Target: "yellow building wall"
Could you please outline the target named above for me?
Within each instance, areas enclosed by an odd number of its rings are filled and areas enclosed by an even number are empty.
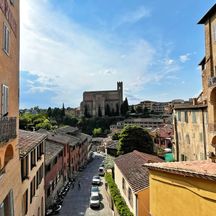
[[[138,201],[138,216],[149,216],[149,188],[147,188],[143,190],[139,192],[138,192],[137,196],[138,198],[137,203]]]
[[[173,215],[178,216],[216,216],[216,189],[214,181],[209,181],[196,178],[186,177],[178,175],[164,173],[157,171],[150,171],[150,212],[152,216],[169,216]]]

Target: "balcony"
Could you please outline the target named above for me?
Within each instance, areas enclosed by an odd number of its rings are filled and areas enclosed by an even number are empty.
[[[10,117],[6,118],[0,119],[0,146],[5,143],[9,141],[11,139],[12,139],[16,138],[17,134],[16,133],[16,117]]]
[[[208,80],[208,85],[209,87],[214,86],[216,85],[216,76],[212,76],[214,77],[210,77]]]

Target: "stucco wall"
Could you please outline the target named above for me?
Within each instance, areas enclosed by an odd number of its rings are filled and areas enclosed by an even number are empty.
[[[151,215],[156,216],[166,216],[170,215],[181,216],[215,216],[216,202],[216,191],[215,182],[195,178],[180,176],[181,175],[168,174],[157,171],[150,171],[150,211]]]
[[[137,198],[138,196],[138,216],[149,216],[149,188],[147,188],[139,192],[138,193]]]

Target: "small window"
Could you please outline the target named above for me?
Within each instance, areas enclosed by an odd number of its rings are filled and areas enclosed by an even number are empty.
[[[215,43],[216,41],[216,24],[214,24],[213,27],[213,37]]]
[[[196,123],[197,122],[196,117],[196,112],[194,111],[192,111],[192,123]]]
[[[185,122],[188,123],[188,113],[189,112],[185,111]]]
[[[28,155],[27,156],[21,159],[21,177],[23,182],[26,178],[28,178],[28,174],[29,164],[28,166],[29,162]]]
[[[179,110],[177,113],[178,117],[178,121],[181,121],[181,112]]]
[[[3,49],[6,54],[9,55],[9,29],[6,24],[4,24],[3,31]]]
[[[34,149],[31,153],[31,169],[36,166],[36,150]]]
[[[30,203],[32,203],[32,198],[34,197],[35,193],[35,176],[31,182],[30,187]]]
[[[2,91],[1,96],[2,94],[1,101],[1,113],[2,117],[7,116],[8,112],[8,104],[9,98],[8,100],[9,94],[9,90],[8,86],[7,86],[3,84],[2,87]]]
[[[128,188],[128,199],[131,205],[132,207],[133,205],[133,199],[132,192],[131,188]]]
[[[125,190],[125,180],[126,179],[122,178],[122,189]]]

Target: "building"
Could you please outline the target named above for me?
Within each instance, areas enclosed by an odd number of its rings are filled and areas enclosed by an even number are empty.
[[[64,184],[64,161],[63,157],[64,153],[63,151],[64,149],[64,145],[59,144],[55,142],[48,140],[46,141],[45,150],[45,186],[46,208],[47,208],[54,203],[54,199],[56,198],[57,193],[61,188]]]
[[[142,108],[142,109],[146,109],[144,108],[148,109],[149,112],[160,113],[164,113],[165,111],[165,107],[170,103],[168,102],[160,102],[145,100],[147,101],[144,101],[140,102],[140,104]]]
[[[207,104],[199,104],[193,103],[195,104],[183,104],[175,105],[174,110],[174,123],[175,137],[175,141],[173,145],[173,151],[176,161],[197,160],[203,160],[207,159],[207,155],[209,151],[208,144],[208,119]]]
[[[145,164],[145,167],[149,168],[150,196],[150,215],[155,216],[165,216],[169,215],[182,216],[182,215],[187,216],[214,216],[216,207],[216,190],[215,186],[216,180],[216,163],[208,161],[190,161],[185,162],[156,163]]]
[[[159,118],[128,118],[123,121],[117,122],[117,124],[116,125],[112,125],[110,126],[110,130],[113,132],[117,132],[124,128],[126,126],[134,125],[142,127],[148,129],[155,129],[163,125],[164,121],[163,119]]]
[[[188,103],[174,106],[174,135],[175,139],[174,146],[176,160],[180,161],[187,160],[200,160],[207,159],[208,155],[215,150],[216,144],[216,58],[215,60],[216,49],[216,3],[201,19],[198,24],[204,24],[205,34],[205,56],[200,63],[202,71],[202,91],[199,96]]]
[[[7,215],[20,214],[22,210],[20,201],[21,199],[19,192],[19,188],[21,184],[20,173],[19,152],[17,148],[18,140],[18,131],[19,99],[19,25],[19,0],[15,1],[10,0],[1,0],[0,5],[0,81],[0,103],[1,101],[0,110],[0,191],[0,215]]]
[[[120,109],[123,102],[123,82],[117,82],[117,90],[96,91],[92,91],[84,92],[83,95],[83,100],[80,105],[80,111],[82,116],[92,117],[103,116],[116,115],[120,115]]]
[[[44,186],[44,140],[46,139],[46,135],[34,132],[19,130],[19,142],[18,146],[19,150],[21,166],[21,171],[20,169],[22,183],[20,186],[20,193],[21,197],[20,202],[21,200],[20,206],[22,206],[22,214],[18,214],[16,211],[16,215],[36,215],[43,216],[45,213],[45,209],[44,205],[45,201]]]
[[[202,70],[202,84],[203,88],[202,95],[201,94],[203,103],[207,103],[208,107],[208,151],[210,152],[214,151],[215,146],[216,148],[216,61],[215,57],[216,51],[216,3],[201,19],[198,23],[198,24],[202,24],[204,25],[205,33],[205,56],[201,62],[200,61],[200,65]]]
[[[157,157],[152,155],[139,152],[135,150],[135,151],[125,154],[120,156],[114,160],[115,182],[121,194],[129,208],[132,213],[136,216],[149,216],[149,174],[148,169],[143,166],[144,163],[155,162],[162,162],[163,160]]]

